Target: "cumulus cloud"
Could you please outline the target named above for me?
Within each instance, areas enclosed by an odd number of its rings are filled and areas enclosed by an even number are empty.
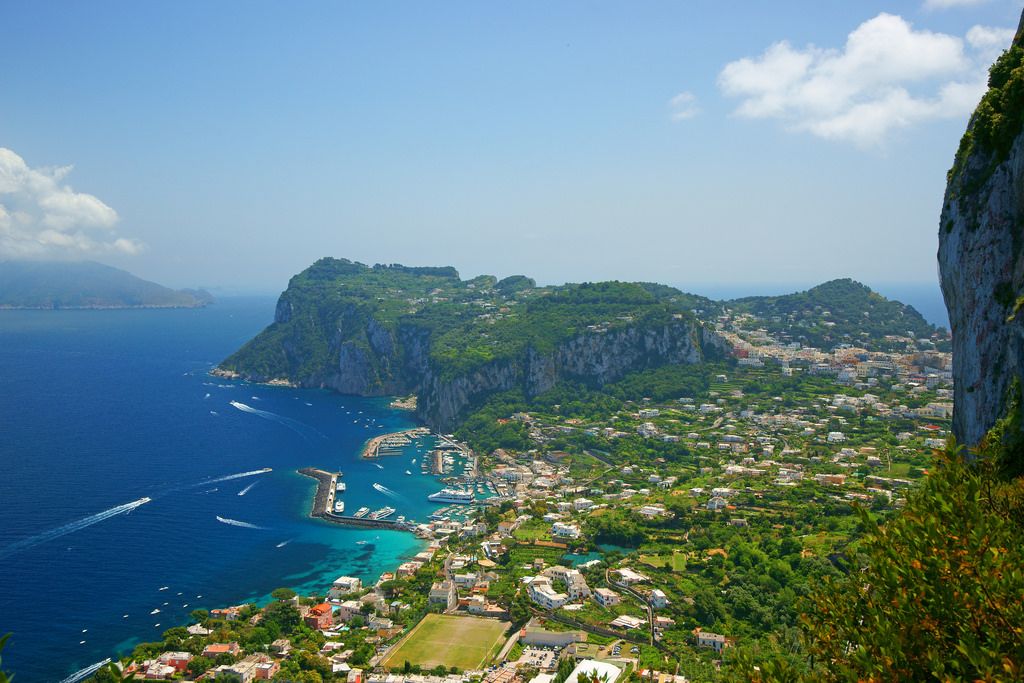
[[[678,122],[692,118],[697,115],[700,111],[696,103],[696,96],[687,90],[676,95],[670,99],[669,103],[672,121]]]
[[[1011,40],[1013,29],[973,26],[964,38],[915,28],[901,17],[882,13],[856,27],[840,50],[810,46],[800,49],[783,40],[772,45],[759,56],[743,58],[727,64],[719,74],[718,86],[725,95],[740,99],[734,114],[749,119],[777,119],[791,129],[809,132],[817,136],[869,146],[879,145],[892,130],[935,119],[966,117],[985,91],[988,65]]]
[[[114,230],[118,217],[117,212],[93,195],[74,191],[64,180],[72,170],[71,166],[52,168],[32,168],[17,154],[10,149],[0,148],[0,255],[8,257],[27,257],[69,255],[75,256],[107,252],[138,253],[142,246],[137,241],[117,236]]]

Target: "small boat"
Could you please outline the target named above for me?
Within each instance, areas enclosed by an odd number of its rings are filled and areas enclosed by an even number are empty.
[[[388,489],[384,486],[381,484],[376,482],[372,484],[372,487],[379,492],[383,493],[387,493]]]
[[[374,464],[378,469],[382,470],[384,469],[383,466],[378,463],[374,463]]]
[[[407,475],[411,475],[412,474],[410,470],[405,470],[405,474]]]
[[[365,540],[360,540],[355,542],[358,545],[363,545],[367,543],[367,541]]]
[[[149,613],[152,615],[154,615],[160,613],[161,610],[158,608],[156,608]]]
[[[340,500],[337,500],[334,505],[334,514],[342,514],[344,511],[344,501]]]
[[[157,589],[160,591],[165,591],[169,589],[169,587],[168,586],[164,586]]]

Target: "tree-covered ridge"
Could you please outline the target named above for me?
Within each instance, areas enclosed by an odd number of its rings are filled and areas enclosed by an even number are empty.
[[[804,345],[827,349],[842,343],[858,346],[884,346],[885,337],[913,337],[927,339],[939,333],[938,329],[926,321],[920,313],[911,306],[886,298],[862,284],[851,279],[836,279],[801,292],[779,296],[765,296],[747,297],[724,302],[725,306],[737,314],[752,315],[751,326],[760,327],[779,340],[800,342]],[[940,342],[944,342],[945,335],[940,335]]]
[[[616,282],[588,283],[541,287],[525,276],[512,276],[499,281],[491,275],[462,281],[454,268],[413,268],[395,264],[369,266],[344,259],[324,258],[293,278],[279,300],[276,322],[221,364],[222,368],[260,379],[285,378],[301,382],[337,364],[338,348],[347,343],[381,376],[400,380],[401,368],[381,366],[387,357],[401,355],[403,341],[411,335],[428,340],[430,362],[439,377],[450,378],[493,361],[520,357],[529,348],[541,353],[551,352],[563,341],[585,333],[597,334],[634,325],[654,325],[691,317],[691,309],[708,301],[662,285]]]

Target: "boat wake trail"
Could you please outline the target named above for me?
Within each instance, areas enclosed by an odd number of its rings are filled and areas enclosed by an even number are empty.
[[[127,513],[151,501],[150,497],[144,497],[132,502],[117,506],[104,511],[63,525],[42,533],[18,541],[0,550],[0,559],[13,554],[80,530],[119,515]]]
[[[373,488],[379,492],[384,494],[390,497],[395,499],[399,499],[400,495],[396,492],[383,485],[378,483],[374,483]]]
[[[272,468],[263,468],[263,469],[233,474],[209,480],[205,480],[194,486],[205,485],[253,476],[271,472]]]
[[[250,484],[237,493],[238,496],[242,496],[246,495],[249,491],[259,483],[259,480]]]
[[[228,525],[252,529],[261,529],[265,528],[257,525],[242,521],[222,517],[218,515],[216,517],[217,521]]]
[[[108,664],[113,660],[108,658],[84,668],[72,674],[61,681],[60,683],[76,683],[95,673],[100,669]]]
[[[304,438],[308,441],[312,442],[314,438],[327,439],[325,435],[314,428],[303,423],[268,411],[261,410],[240,402],[232,400],[229,404],[240,411],[258,416],[264,419],[278,423],[292,430]]]

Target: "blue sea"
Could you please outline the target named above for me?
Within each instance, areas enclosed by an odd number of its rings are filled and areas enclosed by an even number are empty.
[[[301,591],[325,591],[335,577],[348,574],[371,580],[421,549],[422,542],[405,532],[345,529],[308,517],[316,482],[295,472],[306,465],[344,472],[346,510],[391,505],[402,515],[424,521],[437,506],[425,498],[440,487],[434,477],[420,474],[416,450],[380,461],[383,470],[357,456],[364,441],[374,435],[414,425],[409,415],[389,408],[387,400],[350,397],[323,391],[268,387],[209,377],[208,370],[272,321],[275,301],[270,298],[228,298],[202,310],[1,311],[0,321],[0,633],[13,632],[3,656],[3,669],[16,672],[18,682],[58,681],[101,659],[129,651],[139,640],[156,640],[164,630],[186,622],[190,611],[261,599],[283,584]],[[371,488],[376,481],[394,492],[388,496]],[[271,473],[246,474],[269,466]]]

